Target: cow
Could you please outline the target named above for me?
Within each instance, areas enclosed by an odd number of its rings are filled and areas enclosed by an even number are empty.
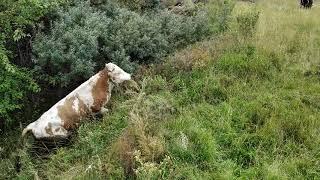
[[[313,0],[300,0],[300,4],[302,8],[302,6],[305,8],[311,8],[313,4]]]
[[[123,70],[119,67],[112,63],[105,64],[105,68],[93,76],[88,80],[82,84],[69,94],[58,102],[47,111],[36,121],[31,123],[24,129],[22,133],[23,138],[30,130],[36,139],[67,138],[70,134],[71,130],[73,130],[77,127],[81,120],[91,114],[98,113],[105,114],[108,110],[104,107],[109,100],[111,95],[111,91],[115,84],[119,84],[123,82],[131,79],[131,75]]]

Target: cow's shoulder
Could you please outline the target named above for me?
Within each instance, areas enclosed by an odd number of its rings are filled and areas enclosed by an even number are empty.
[[[107,101],[110,89],[109,91],[109,77],[106,68],[98,73],[97,81],[96,82],[93,86],[91,92],[93,99],[93,104],[91,108],[91,109],[93,112],[97,112],[101,110],[101,109]]]

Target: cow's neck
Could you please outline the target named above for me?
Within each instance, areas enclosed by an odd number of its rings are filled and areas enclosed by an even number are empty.
[[[115,85],[114,84],[110,79],[109,77],[108,82],[108,94],[111,95],[112,89],[113,89]]]
[[[107,85],[108,86],[106,90],[107,90],[108,99],[108,101],[111,95],[112,90],[114,87],[115,86],[111,79],[111,78],[108,73],[108,70],[105,68],[100,72],[105,75],[106,81],[108,82]]]

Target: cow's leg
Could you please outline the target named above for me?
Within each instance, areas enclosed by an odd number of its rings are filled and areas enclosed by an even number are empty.
[[[311,8],[313,4],[313,0],[309,0],[308,3],[308,8]]]
[[[53,129],[53,135],[52,137],[67,138],[72,134],[71,132],[67,130],[62,126],[55,126]]]
[[[306,7],[307,0],[301,0],[300,3],[301,7],[304,8]]]
[[[98,119],[102,119],[105,114],[109,111],[107,108],[101,107],[101,109],[99,111],[92,114],[94,118],[95,117],[98,117]]]
[[[100,111],[100,113],[104,115],[105,114],[109,111],[107,108],[102,107]]]

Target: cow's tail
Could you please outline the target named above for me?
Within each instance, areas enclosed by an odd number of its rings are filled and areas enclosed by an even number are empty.
[[[24,138],[27,133],[32,130],[33,124],[33,123],[29,124],[22,132],[22,138]]]

